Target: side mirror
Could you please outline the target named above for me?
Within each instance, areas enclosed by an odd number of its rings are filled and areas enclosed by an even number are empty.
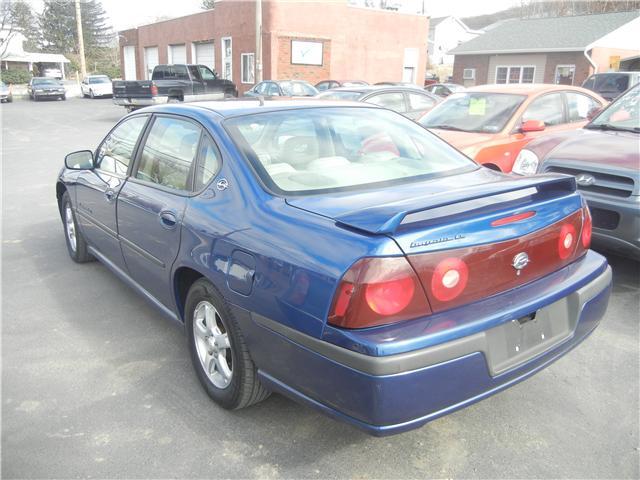
[[[538,120],[528,120],[523,122],[520,129],[522,133],[542,131],[545,130],[545,122]]]
[[[589,120],[589,121],[595,118],[603,109],[603,107],[595,107],[591,109],[590,109],[587,114],[587,120]]]
[[[88,170],[94,168],[94,162],[93,153],[89,150],[83,150],[75,152],[68,154],[65,158],[65,164],[66,168],[73,170]]]

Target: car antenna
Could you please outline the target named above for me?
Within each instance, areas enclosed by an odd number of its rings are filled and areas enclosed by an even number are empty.
[[[260,95],[257,97],[259,101],[259,106],[264,106],[264,97],[261,95]]]

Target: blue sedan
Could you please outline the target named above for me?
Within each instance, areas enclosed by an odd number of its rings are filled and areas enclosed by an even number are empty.
[[[420,126],[394,112],[363,103],[251,100],[151,107],[122,118],[96,149],[69,153],[55,186],[70,257],[80,263],[98,259],[169,318],[184,326],[195,371],[206,392],[223,408],[238,409],[260,401],[276,391],[376,435],[402,432],[494,394],[534,374],[575,347],[595,329],[607,308],[611,287],[611,271],[604,257],[590,250],[591,217],[572,177],[553,175],[514,178],[479,166]]]

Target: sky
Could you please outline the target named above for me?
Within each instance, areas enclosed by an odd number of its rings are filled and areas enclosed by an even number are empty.
[[[200,6],[202,0],[100,0],[110,19],[115,30],[122,30],[127,28],[154,22],[158,19],[182,16],[201,11]],[[519,4],[519,0],[424,0],[426,14],[435,17],[451,15],[462,17],[491,13]],[[37,12],[42,8],[42,0],[30,0]],[[400,0],[408,4],[421,5],[423,0]]]

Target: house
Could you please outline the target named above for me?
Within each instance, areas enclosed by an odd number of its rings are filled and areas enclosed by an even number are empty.
[[[426,66],[426,46],[424,42],[428,31],[428,16],[348,5],[347,0],[327,2],[306,2],[266,1],[262,3],[262,79],[304,79],[314,84],[325,79],[356,79],[370,82],[387,81],[402,81],[422,83]],[[155,65],[166,63],[201,63],[213,68],[221,77],[234,81],[242,94],[254,85],[257,77],[255,61],[256,41],[255,29],[256,19],[255,10],[256,2],[238,2],[231,0],[221,0],[215,4],[215,9],[119,32],[122,68],[125,79],[149,79]]]
[[[23,34],[18,31],[8,29],[0,30],[0,71],[12,69],[21,70],[32,72],[36,71],[42,73],[46,69],[59,69],[62,78],[65,78],[65,64],[70,63],[68,59],[61,54],[32,52],[24,52],[23,44],[26,40]]]
[[[616,70],[621,58],[638,55],[640,51],[640,13],[636,11],[591,15],[506,20],[489,29],[485,33],[452,49],[449,54],[455,55],[453,81],[467,86],[497,83],[545,83],[579,85],[592,73]]]
[[[473,30],[469,28],[458,18],[454,16],[445,17],[431,18],[429,22],[428,45],[428,70],[438,76],[441,81],[446,81],[448,77],[452,74],[454,61],[454,56],[447,53],[460,44],[472,39],[483,33],[483,30]]]

